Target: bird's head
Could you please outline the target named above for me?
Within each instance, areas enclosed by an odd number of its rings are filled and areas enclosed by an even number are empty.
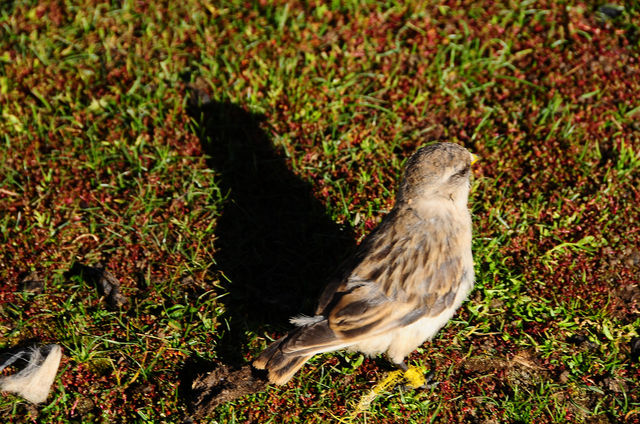
[[[471,166],[478,158],[462,146],[453,143],[443,142],[423,147],[411,156],[407,162],[403,177],[397,197],[397,203],[411,205],[421,201],[427,201],[443,199],[452,201],[457,205],[466,207],[470,185],[470,172]]]

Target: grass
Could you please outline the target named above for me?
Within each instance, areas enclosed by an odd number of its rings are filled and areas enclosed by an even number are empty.
[[[47,404],[35,409],[10,394],[0,396],[0,415],[16,422],[183,422],[188,415],[184,374],[192,360],[245,365],[272,339],[288,330],[287,317],[312,310],[314,300],[334,266],[390,209],[404,160],[421,144],[446,140],[463,144],[479,155],[471,194],[477,284],[468,302],[433,342],[424,344],[409,358],[412,364],[434,372],[439,385],[429,390],[384,393],[373,401],[368,411],[353,416],[354,406],[389,370],[383,361],[340,352],[313,358],[291,383],[219,406],[209,422],[380,422],[577,423],[640,422],[638,327],[640,323],[640,154],[639,3],[627,1],[618,16],[610,16],[598,5],[570,1],[442,2],[348,0],[344,2],[130,1],[13,0],[0,6],[0,300],[0,349],[35,343],[60,343],[65,357]],[[77,263],[105,266],[120,282],[129,305],[112,309],[92,284],[67,272]],[[44,283],[43,290],[27,291],[22,281],[34,271]]]

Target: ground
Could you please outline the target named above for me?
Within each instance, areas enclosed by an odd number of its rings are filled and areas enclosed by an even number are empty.
[[[193,415],[190,386],[199,373],[242,370],[270,341],[288,331],[288,316],[313,312],[314,300],[336,265],[391,208],[404,160],[421,145],[438,141],[456,141],[477,154],[470,200],[473,215],[476,288],[448,326],[411,356],[408,363],[432,374],[435,384],[425,389],[388,389],[373,399],[367,410],[356,412],[356,405],[391,370],[385,360],[338,352],[315,357],[285,387],[272,387],[220,404],[201,422],[286,422],[640,423],[640,250],[640,4],[566,1],[387,1],[134,1],[12,0],[0,7],[0,350],[58,342],[64,355],[48,401],[36,408],[8,393],[0,395],[0,415],[12,422],[187,422]]]

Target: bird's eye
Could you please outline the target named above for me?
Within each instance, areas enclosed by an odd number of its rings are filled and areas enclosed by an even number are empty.
[[[467,176],[470,170],[470,166],[466,166],[454,174],[452,175],[451,179],[463,178]]]

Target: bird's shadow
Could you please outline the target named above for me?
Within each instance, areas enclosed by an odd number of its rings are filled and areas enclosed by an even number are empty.
[[[203,151],[207,156],[207,165],[218,174],[221,191],[228,194],[221,216],[216,225],[215,258],[218,277],[229,294],[222,299],[226,310],[225,316],[228,326],[217,347],[217,355],[228,365],[239,366],[246,362],[244,355],[248,341],[246,335],[252,332],[260,334],[269,328],[284,331],[290,326],[287,322],[290,316],[302,313],[313,313],[316,300],[324,287],[327,278],[355,244],[354,235],[351,229],[337,224],[326,215],[326,208],[313,196],[311,185],[298,177],[288,167],[283,156],[274,146],[264,128],[266,123],[263,116],[249,112],[234,104],[212,101],[190,107],[189,113],[195,123]]]

